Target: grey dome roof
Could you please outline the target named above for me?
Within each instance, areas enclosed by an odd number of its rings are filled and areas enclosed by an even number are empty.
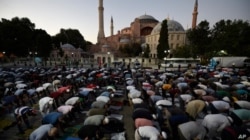
[[[101,46],[104,48],[107,48],[111,46],[108,45],[106,44]]]
[[[158,22],[158,20],[156,20],[153,16],[149,15],[148,15],[144,14],[146,15],[142,15],[138,17],[137,18],[141,21],[151,21]]]
[[[61,45],[61,48],[70,49],[74,49],[76,48],[72,45],[67,43],[68,44],[65,44]]]
[[[130,43],[130,39],[126,38],[122,38],[121,40],[120,38],[120,43]]]
[[[178,22],[174,20],[167,20],[168,27],[168,31],[185,31],[182,25]],[[153,29],[151,33],[152,36],[152,34],[156,34],[160,33],[161,27],[162,22],[161,24],[161,22],[157,24]]]

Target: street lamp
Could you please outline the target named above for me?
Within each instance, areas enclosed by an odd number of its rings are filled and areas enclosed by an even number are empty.
[[[167,57],[164,57],[165,67],[165,73],[167,70]]]

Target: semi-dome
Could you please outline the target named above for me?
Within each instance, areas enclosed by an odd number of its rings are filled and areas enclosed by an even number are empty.
[[[150,22],[154,21],[152,22],[158,22],[158,20],[156,20],[153,16],[149,15],[145,15],[147,14],[143,15],[142,15],[136,18],[139,19],[141,21],[152,21]]]
[[[60,48],[65,49],[74,49],[76,48],[72,45],[67,43],[60,46],[62,47]]]
[[[184,29],[183,26],[178,22],[174,20],[167,20],[168,27],[168,31],[182,31],[183,33]],[[153,29],[151,33],[152,34],[156,34],[160,33],[161,27],[162,22],[161,24],[161,22],[157,24]]]

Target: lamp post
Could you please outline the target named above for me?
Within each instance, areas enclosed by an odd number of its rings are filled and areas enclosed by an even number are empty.
[[[108,56],[108,68],[110,68],[110,52],[107,52]]]
[[[74,53],[72,51],[71,56],[71,64],[73,68],[73,57]]]
[[[165,73],[167,70],[167,57],[164,57],[165,67]]]

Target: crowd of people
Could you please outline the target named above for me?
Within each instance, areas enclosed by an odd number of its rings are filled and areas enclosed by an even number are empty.
[[[94,139],[114,139],[125,140],[129,134],[124,125],[123,116],[119,113],[124,105],[130,105],[132,113],[132,122],[127,122],[134,126],[133,137],[136,140],[148,139],[153,140],[161,140],[166,139],[183,140],[198,139],[202,140],[223,139],[248,139],[250,135],[250,78],[247,69],[227,68],[218,68],[212,71],[198,68],[179,69],[175,71],[164,71],[157,69],[110,68],[63,68],[28,67],[26,68],[3,68],[0,73],[1,81],[1,117],[3,121],[8,114],[13,114],[15,119],[12,123],[1,125],[3,133],[13,127],[17,127],[20,134],[24,134],[27,129],[33,130],[29,135],[28,140],[47,139],[59,139],[65,132],[65,128],[73,125],[84,112],[84,120],[80,122],[81,126],[76,135],[66,137],[67,140]],[[30,123],[29,119],[33,116],[41,115],[41,121],[39,126],[35,128]]]

